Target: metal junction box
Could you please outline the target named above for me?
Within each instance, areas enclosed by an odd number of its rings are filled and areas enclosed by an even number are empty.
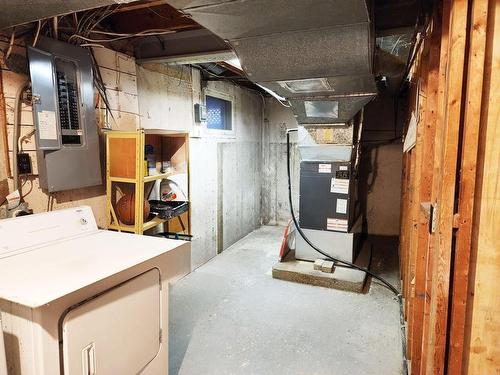
[[[47,38],[41,38],[35,48],[28,46],[28,53],[32,88],[34,121],[35,125],[40,186],[50,192],[66,190],[102,184],[99,145],[99,140],[96,124],[91,56],[86,49]]]

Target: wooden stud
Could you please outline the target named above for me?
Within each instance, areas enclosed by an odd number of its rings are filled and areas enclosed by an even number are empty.
[[[425,96],[421,101],[423,109],[420,114],[423,119],[419,125],[417,144],[421,157],[419,159],[419,177],[416,216],[415,275],[414,298],[412,313],[413,318],[412,329],[412,359],[411,374],[419,374],[421,366],[422,343],[425,297],[425,289],[429,236],[429,215],[419,208],[431,199],[432,183],[432,174],[433,160],[425,155],[432,155],[434,150],[435,119],[437,100],[437,91],[439,63],[440,25],[439,17],[434,14],[431,35],[428,44],[428,50],[421,74],[424,79]]]
[[[498,229],[500,225],[500,197],[499,193],[500,169],[500,150],[498,146],[500,142],[500,127],[498,123],[500,116],[500,82],[498,78],[500,71],[500,1],[490,0],[488,10],[483,87],[478,153],[472,237],[469,300],[467,304],[467,313],[463,372],[470,374],[497,374],[500,368],[499,336],[500,328],[500,290],[496,285],[500,277],[500,244],[498,240]]]
[[[440,121],[443,121],[442,134],[443,148],[440,157],[442,161],[440,173],[436,176],[438,189],[438,229],[435,239],[433,279],[431,301],[430,330],[429,351],[433,351],[427,362],[427,373],[438,374],[445,374],[445,359],[447,340],[448,318],[448,310],[452,245],[452,225],[453,221],[456,178],[462,96],[462,84],[463,78],[467,23],[468,4],[467,0],[456,0],[451,2],[450,11],[450,25],[446,79],[443,94]]]
[[[3,81],[3,73],[4,71],[0,69],[0,147],[1,151],[0,160],[0,201],[3,201],[2,196],[6,196],[8,193],[8,188],[7,179],[11,174],[9,159],[8,147],[7,130],[7,116],[6,103],[4,94]]]
[[[440,35],[439,66],[437,80],[437,89],[434,116],[434,149],[432,161],[432,170],[433,178],[431,196],[431,204],[435,209],[437,206],[437,198],[439,191],[439,182],[441,170],[441,158],[443,139],[443,130],[445,123],[442,109],[445,95],[446,71],[448,56],[450,16],[450,1],[444,1],[442,5],[435,8],[438,13],[436,18],[440,21]],[[425,287],[424,319],[422,333],[422,348],[420,370],[420,374],[426,374],[428,360],[431,360],[434,352],[430,344],[432,330],[431,321],[431,305],[433,293],[433,287],[435,263],[435,234],[431,232],[428,244]]]
[[[410,186],[409,197],[408,218],[409,224],[407,228],[408,233],[407,234],[408,244],[407,249],[408,253],[407,274],[406,287],[408,296],[406,300],[407,320],[407,339],[408,343],[407,348],[407,358],[411,360],[413,339],[413,310],[414,288],[413,289],[414,279],[415,262],[414,253],[414,228],[415,194],[417,190],[416,177],[418,173],[417,162],[419,157],[417,147],[416,145],[411,151],[411,157]],[[415,95],[419,95],[417,91]]]
[[[462,361],[465,327],[466,307],[468,288],[469,262],[470,258],[472,227],[472,215],[473,215],[479,128],[480,123],[486,37],[488,6],[488,0],[473,0],[471,14],[470,43],[469,50],[463,127],[459,189],[458,218],[458,227],[454,260],[453,289],[450,317],[450,329],[448,367],[448,372],[452,374],[462,374]]]
[[[166,5],[168,1],[164,0],[147,0],[149,1],[141,2],[135,2],[129,5],[123,5],[115,10],[115,13],[120,13],[147,8],[155,7],[157,6]]]

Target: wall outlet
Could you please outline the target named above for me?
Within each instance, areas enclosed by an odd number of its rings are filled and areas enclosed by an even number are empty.
[[[32,166],[30,156],[28,153],[19,153],[17,159],[17,166],[19,175],[33,174],[32,173]]]

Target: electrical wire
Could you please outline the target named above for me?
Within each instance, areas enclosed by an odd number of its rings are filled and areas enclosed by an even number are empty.
[[[273,91],[257,83],[255,83],[255,84],[269,94],[274,98],[283,106],[287,108],[291,108],[291,105],[285,103],[286,100],[287,99],[280,96]]]
[[[122,34],[122,36],[118,36],[114,38],[106,39],[95,39],[91,38],[81,35],[77,34],[73,34],[69,39],[70,41],[74,39],[81,39],[93,43],[104,43],[116,41],[135,37],[154,36],[159,35],[163,35],[175,33],[175,30],[158,29],[153,29],[149,30],[145,30],[137,33],[129,34]],[[100,32],[101,34],[105,34],[105,32]],[[164,30],[160,32],[159,30]]]
[[[12,51],[15,40],[15,26],[12,31],[10,39],[9,46],[5,54],[4,61],[7,61]]]
[[[294,212],[292,194],[291,176],[290,157],[290,133],[293,132],[298,131],[298,129],[288,129],[286,133],[287,137],[287,166],[288,188],[288,195],[291,215],[295,226],[298,232],[307,244],[317,252],[327,258],[337,263],[343,264],[343,265],[363,272],[379,281],[394,293],[401,302],[402,297],[399,290],[382,277],[365,268],[350,262],[333,257],[313,244],[301,229],[297,220]]]
[[[89,28],[89,32],[92,32],[96,26],[97,26],[106,18],[112,14],[120,8],[121,4],[117,7],[113,9],[112,8],[111,6],[106,7],[103,13],[93,25]]]
[[[42,21],[40,20],[38,20],[38,24],[37,29],[33,42],[32,46],[35,47],[37,43],[40,33],[42,26]]]

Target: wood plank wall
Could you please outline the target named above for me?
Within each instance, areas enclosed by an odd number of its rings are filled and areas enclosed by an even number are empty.
[[[447,0],[436,4],[432,17],[411,71],[410,112],[414,112],[418,120],[415,146],[403,155],[402,204],[400,243],[400,262],[407,334],[407,355],[411,374],[500,374],[500,318],[500,295],[494,285],[500,274],[500,248],[493,233],[500,233],[499,210],[499,151],[500,133],[498,124],[499,92],[498,78],[491,78],[499,71],[498,40],[498,11],[500,2],[493,0]]]

